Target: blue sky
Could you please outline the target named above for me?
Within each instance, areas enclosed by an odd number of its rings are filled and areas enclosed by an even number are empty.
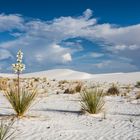
[[[59,68],[66,68],[93,73],[123,72],[140,71],[140,15],[139,17],[140,9],[140,0],[26,0],[22,1],[16,0],[0,0],[0,72],[11,72],[11,64],[16,61],[15,55],[20,48],[24,53],[24,62],[26,65],[26,72],[31,72]]]

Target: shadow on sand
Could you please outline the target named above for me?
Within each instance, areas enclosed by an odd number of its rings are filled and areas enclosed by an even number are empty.
[[[70,113],[80,115],[82,114],[82,112],[77,110],[70,110],[56,109],[51,109],[48,108],[44,109],[41,110],[40,108],[38,111],[44,111],[53,112],[66,113]]]

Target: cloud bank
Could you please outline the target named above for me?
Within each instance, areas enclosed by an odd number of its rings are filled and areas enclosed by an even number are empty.
[[[13,14],[8,15],[4,14],[0,14],[0,33],[6,32],[8,35],[13,37],[13,39],[0,42],[0,64],[1,70],[5,68],[8,62],[9,65],[15,61],[15,55],[18,49],[22,49],[24,53],[24,61],[29,69],[26,71],[33,71],[44,70],[54,68],[73,68],[79,70],[95,73],[102,72],[135,71],[140,70],[140,66],[139,61],[140,57],[139,53],[140,51],[140,24],[123,27],[117,25],[113,25],[109,23],[99,24],[97,19],[93,15],[93,10],[87,9],[81,16],[73,17],[72,16],[55,18],[50,21],[45,21],[38,19],[25,19],[23,15]],[[85,40],[97,45],[91,45],[89,51],[85,51],[88,46],[84,42]],[[100,50],[89,52],[94,48],[98,48]]]

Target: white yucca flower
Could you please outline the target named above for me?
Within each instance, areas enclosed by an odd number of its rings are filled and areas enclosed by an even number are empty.
[[[12,64],[13,69],[15,73],[21,73],[24,69],[25,71],[25,66],[22,62],[23,54],[21,50],[19,50],[17,54],[17,63],[16,64]]]

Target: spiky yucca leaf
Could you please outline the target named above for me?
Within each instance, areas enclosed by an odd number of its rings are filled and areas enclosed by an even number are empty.
[[[12,121],[9,123],[7,124],[3,122],[5,121],[1,120],[0,129],[0,140],[7,140],[12,137],[12,136],[14,133],[14,131],[11,131],[12,126],[14,122]]]
[[[17,115],[17,117],[22,117],[27,111],[31,105],[37,95],[37,90],[34,89],[33,91],[29,91],[26,89],[24,89],[22,88],[19,93],[17,88],[10,88],[4,92],[6,97],[10,103]]]
[[[84,92],[80,94],[81,96],[81,105],[82,111],[88,112],[88,113],[92,114],[96,114],[100,112],[103,108],[105,102],[104,101],[103,96],[104,98],[103,92],[102,90],[94,89],[89,89],[84,91],[82,91]]]

